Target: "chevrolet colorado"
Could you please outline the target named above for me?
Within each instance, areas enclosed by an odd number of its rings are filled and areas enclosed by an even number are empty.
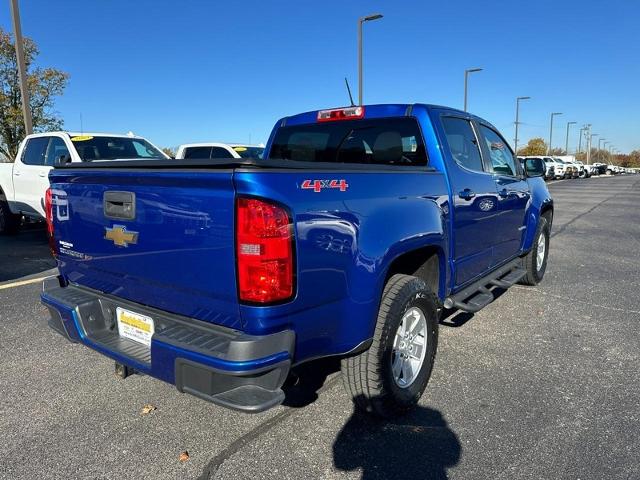
[[[521,166],[503,136],[487,121],[459,110],[423,104],[384,104],[314,111],[283,118],[276,123],[261,159],[192,159],[157,162],[114,162],[59,165],[51,173],[47,201],[47,220],[57,253],[60,276],[45,281],[41,300],[51,313],[50,326],[63,335],[114,359],[122,377],[137,371],[176,385],[178,390],[224,406],[250,412],[261,411],[283,402],[282,386],[293,366],[327,356],[341,357],[344,384],[359,409],[388,418],[413,408],[425,389],[435,361],[439,318],[442,308],[476,312],[494,300],[493,290],[519,283],[534,285],[542,280],[547,261],[554,205],[543,179],[545,165],[542,159],[527,159]]]

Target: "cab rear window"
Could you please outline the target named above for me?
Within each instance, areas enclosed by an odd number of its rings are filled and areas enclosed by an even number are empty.
[[[427,166],[427,156],[418,123],[414,118],[406,117],[347,120],[280,127],[277,131],[268,158],[305,162],[319,162],[409,166]]]

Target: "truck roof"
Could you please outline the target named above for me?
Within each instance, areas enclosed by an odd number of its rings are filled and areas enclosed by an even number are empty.
[[[138,138],[143,139],[143,137],[134,134],[130,134],[95,132],[87,132],[65,131],[53,131],[47,132],[35,133],[28,135],[29,138],[34,137],[44,136],[61,135],[68,135],[72,137],[79,136],[108,137],[131,138]]]
[[[178,148],[203,147],[210,147],[208,146],[217,147],[217,146],[224,147],[226,146],[231,147],[241,147],[262,148],[265,146],[261,144],[258,145],[246,143],[222,142],[198,142],[196,143],[189,143],[181,144]]]
[[[415,103],[403,103],[401,104],[381,104],[363,105],[365,112],[364,118],[373,118],[398,117],[410,115],[413,109],[417,107],[429,111],[433,109],[443,110],[481,120],[489,125],[494,126],[485,119],[464,111],[455,108],[433,104]],[[279,126],[311,123],[316,123],[318,112],[325,110],[330,110],[344,108],[350,108],[350,106],[344,106],[342,107],[333,107],[325,109],[314,110],[282,118],[278,122]]]

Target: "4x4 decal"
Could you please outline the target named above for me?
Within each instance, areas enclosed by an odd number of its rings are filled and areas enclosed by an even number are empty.
[[[304,180],[301,186],[302,189],[310,189],[317,193],[321,192],[322,189],[338,189],[342,192],[346,191],[349,186],[346,181],[347,180],[342,179],[338,180],[335,179],[331,180]]]

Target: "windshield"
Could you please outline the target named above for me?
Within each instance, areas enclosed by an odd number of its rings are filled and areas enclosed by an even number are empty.
[[[140,138],[97,136],[84,135],[82,136],[72,136],[71,140],[78,154],[83,161],[109,160],[122,159],[166,159],[165,155],[145,140]]]
[[[268,158],[307,162],[321,162],[411,166],[427,165],[427,157],[417,121],[409,117],[384,118],[325,122],[281,127],[277,130]]]
[[[263,147],[241,146],[233,146],[232,149],[242,158],[258,158],[262,159],[263,155],[264,149]]]

